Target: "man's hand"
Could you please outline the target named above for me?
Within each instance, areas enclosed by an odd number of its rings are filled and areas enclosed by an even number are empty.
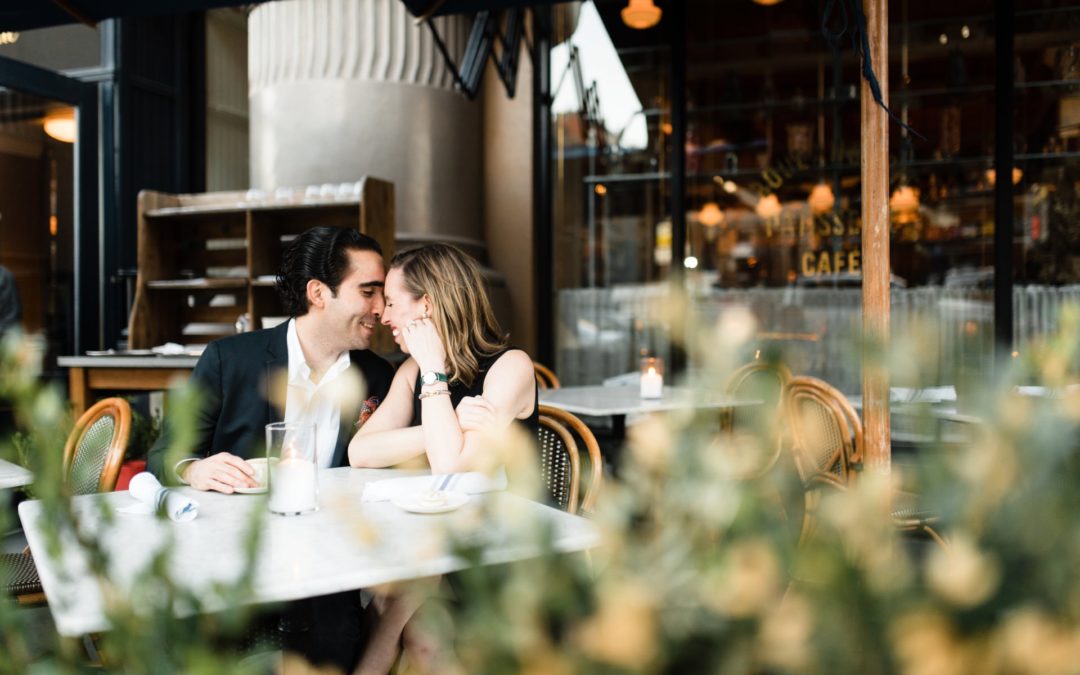
[[[455,410],[458,418],[459,425],[462,431],[470,431],[493,430],[497,428],[497,412],[495,406],[481,396],[462,398]]]
[[[220,452],[207,458],[188,463],[181,476],[193,488],[206,491],[212,490],[228,494],[233,493],[236,488],[248,488],[259,487],[254,477],[255,471],[246,461],[241,458],[226,452]]]

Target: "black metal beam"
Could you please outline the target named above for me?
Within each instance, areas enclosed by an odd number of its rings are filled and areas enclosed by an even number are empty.
[[[552,137],[550,55],[551,47],[551,8],[537,5],[532,11],[534,40],[532,56],[533,70],[533,232],[535,300],[537,323],[537,360],[555,368],[554,331],[555,325],[553,255],[554,229],[552,214],[553,187],[552,176]]]
[[[671,51],[670,74],[671,78],[670,95],[672,133],[669,139],[671,150],[670,212],[672,227],[672,253],[670,281],[675,291],[679,292],[683,289],[685,249],[687,238],[686,207],[686,155],[687,121],[686,72],[687,68],[686,45],[686,15],[685,0],[674,0],[669,6],[666,17],[668,38]],[[674,343],[671,358],[671,373],[678,374],[683,370],[685,363],[682,350]]]
[[[1014,45],[1015,31],[1013,26],[1014,12],[1013,0],[995,0],[995,137],[994,160],[995,173],[994,200],[995,225],[993,245],[994,267],[994,327],[997,359],[1003,364],[1013,349],[1013,274],[1014,203],[1012,177],[1014,162],[1013,135],[1014,81]]]

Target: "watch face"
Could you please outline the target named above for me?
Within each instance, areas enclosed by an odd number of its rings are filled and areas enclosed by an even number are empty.
[[[431,385],[441,381],[443,382],[447,381],[446,375],[432,371],[426,371],[421,376],[421,382],[425,385]]]

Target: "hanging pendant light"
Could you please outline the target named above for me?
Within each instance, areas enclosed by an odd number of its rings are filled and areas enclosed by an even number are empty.
[[[761,219],[768,219],[779,216],[782,210],[782,206],[776,194],[769,194],[762,197],[755,206],[755,212]]]
[[[641,30],[647,29],[656,25],[661,19],[662,11],[654,5],[653,0],[629,0],[628,5],[621,12],[621,17],[625,24],[631,28]]]
[[[779,4],[783,0],[753,0],[755,4],[766,6],[773,6]]]
[[[73,108],[69,108],[46,115],[44,122],[44,130],[47,135],[59,141],[67,143],[74,143],[77,135],[77,127]]]
[[[701,224],[711,228],[719,225],[723,223],[725,219],[724,213],[715,201],[711,201],[706,203],[698,213],[697,218]]]
[[[890,211],[894,214],[897,224],[909,224],[916,221],[920,203],[918,190],[909,185],[900,185],[895,189],[890,198],[889,203]]]
[[[808,202],[812,213],[815,215],[821,215],[832,211],[835,204],[835,196],[833,192],[832,187],[823,181],[814,186],[808,198]]]
[[[1012,170],[1012,184],[1015,185],[1019,183],[1023,176],[1023,170],[1014,166]],[[996,170],[992,168],[985,171],[985,176],[990,186],[993,187],[996,181]]]

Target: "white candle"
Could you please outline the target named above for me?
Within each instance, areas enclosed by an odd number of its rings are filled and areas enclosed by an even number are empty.
[[[659,373],[655,367],[649,367],[646,372],[642,373],[640,385],[640,394],[641,398],[658,399],[662,397],[663,381],[663,375]]]
[[[316,498],[316,467],[314,463],[295,456],[286,455],[282,460],[271,467],[269,510],[273,512],[290,514],[311,511],[317,507]]]

